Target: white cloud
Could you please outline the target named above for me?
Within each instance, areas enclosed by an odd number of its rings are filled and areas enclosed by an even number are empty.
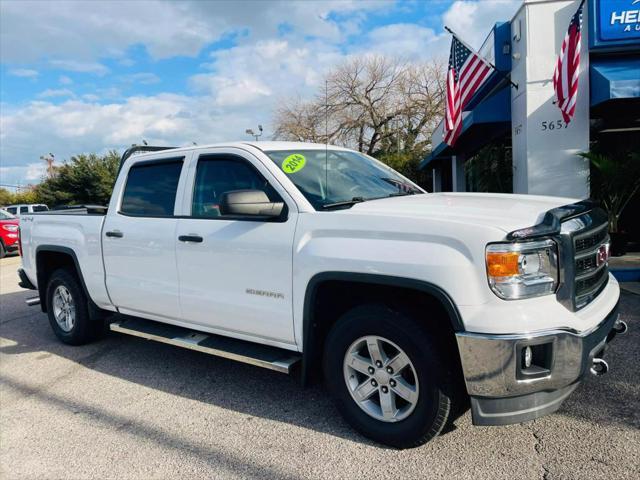
[[[192,76],[191,83],[197,91],[211,95],[216,105],[221,107],[258,106],[260,111],[270,110],[278,99],[298,94],[307,95],[314,93],[324,72],[346,57],[335,47],[322,41],[309,42],[303,46],[298,46],[287,40],[266,40],[251,44],[239,46],[212,54],[212,62],[206,66],[213,72]]]
[[[442,32],[413,23],[397,23],[362,32],[367,9],[390,9],[390,3],[357,1],[289,2],[207,2],[201,1],[161,2],[145,1],[119,3],[115,9],[112,2],[43,2],[32,5],[27,2],[0,2],[0,54],[7,65],[42,60],[61,70],[105,76],[99,85],[85,85],[76,98],[68,88],[50,88],[39,95],[39,100],[19,105],[3,105],[0,121],[0,154],[4,169],[9,168],[25,182],[27,166],[6,166],[30,164],[44,152],[52,151],[60,161],[81,152],[103,152],[111,148],[120,149],[143,138],[151,143],[181,145],[196,141],[200,144],[246,138],[244,130],[263,123],[268,138],[273,111],[283,99],[294,97],[308,98],[317,93],[325,72],[354,54],[381,53],[409,60],[421,60],[434,56],[447,57],[450,37]],[[130,67],[135,64],[126,48],[142,44],[154,59],[195,54],[229,32],[241,32],[234,47],[215,51],[199,73],[190,77],[188,93],[125,97],[128,83],[149,84],[162,80],[153,71],[107,76],[109,69],[102,62],[109,58],[121,66]],[[496,21],[508,20],[521,1],[485,0],[481,2],[455,1],[443,16],[442,20],[477,48]],[[57,85],[64,87],[73,83],[67,75],[60,75]],[[283,24],[287,24],[286,35],[276,33]],[[351,35],[361,35],[352,43],[344,40]],[[24,25],[29,25],[30,35],[24,35]]]
[[[4,185],[17,186],[22,186],[30,184],[35,184],[40,182],[46,172],[46,166],[43,161],[42,163],[31,163],[21,166],[0,166],[0,178]]]
[[[239,109],[228,111],[216,107],[211,97],[190,97],[183,95],[162,94],[149,97],[131,97],[122,103],[98,104],[85,97],[81,100],[73,99],[57,104],[46,101],[34,101],[21,108],[5,113],[0,120],[0,143],[2,147],[3,166],[24,164],[40,156],[42,151],[53,152],[60,161],[82,152],[100,152],[113,148],[121,150],[132,143],[139,143],[143,138],[154,144],[182,145],[195,141],[199,144],[246,138],[243,131],[261,120],[256,109]]]
[[[388,25],[374,29],[367,34],[367,42],[359,47],[361,51],[372,52],[390,56],[401,57],[406,60],[417,60],[442,55],[442,48],[446,48],[450,39],[445,35],[436,35],[433,29],[420,26],[416,24],[402,23]]]
[[[443,23],[448,26],[460,36],[462,40],[469,44],[478,50],[496,22],[510,20],[522,2],[521,0],[484,0],[480,1],[456,0],[443,16]]]
[[[352,31],[361,11],[388,8],[390,3],[375,1],[339,0],[318,2],[252,1],[231,2],[208,2],[195,0],[176,2],[149,0],[119,2],[114,9],[114,2],[106,1],[76,2],[72,1],[38,2],[25,0],[18,2],[0,2],[0,29],[3,34],[0,51],[4,62],[32,62],[43,58],[74,59],[81,61],[93,61],[107,57],[122,57],[131,45],[144,45],[153,58],[167,58],[179,55],[195,56],[205,46],[227,34],[247,30],[254,39],[264,39],[275,35],[282,24],[290,25],[300,36],[313,36],[335,41],[340,39],[342,34],[340,23],[333,19],[332,14],[348,15],[345,25]],[[29,35],[24,34],[24,25],[29,25]]]
[[[50,65],[56,68],[74,72],[87,73],[96,74],[94,75],[102,76],[109,73],[109,69],[103,64],[96,62],[86,62],[74,60],[50,60]]]
[[[11,69],[9,72],[10,75],[18,77],[31,78],[36,78],[39,76],[39,72],[37,70],[31,69],[18,68],[16,69]]]
[[[38,94],[39,99],[40,98],[65,97],[75,97],[75,94],[71,90],[67,89],[48,89]]]

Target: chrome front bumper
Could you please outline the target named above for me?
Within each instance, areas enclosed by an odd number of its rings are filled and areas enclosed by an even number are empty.
[[[595,358],[601,358],[606,345],[616,334],[615,326],[618,319],[618,306],[616,306],[599,325],[588,331],[580,333],[563,330],[546,331],[524,335],[492,335],[464,332],[456,333],[467,390],[471,398],[473,423],[477,425],[503,425],[522,422],[543,416],[558,409],[563,401],[578,385],[583,376],[591,369]],[[522,351],[528,346],[533,349],[535,362],[531,368],[524,368]]]

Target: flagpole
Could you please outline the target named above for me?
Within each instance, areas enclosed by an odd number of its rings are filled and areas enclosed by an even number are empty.
[[[507,74],[502,72],[496,68],[497,67],[484,58],[479,52],[474,49],[468,44],[461,39],[452,29],[445,25],[444,28],[447,31],[461,42],[464,46],[477,55],[477,57],[487,65],[500,74],[502,74],[503,78],[508,80],[511,85],[517,90],[519,85],[515,83],[509,78],[507,78]]]

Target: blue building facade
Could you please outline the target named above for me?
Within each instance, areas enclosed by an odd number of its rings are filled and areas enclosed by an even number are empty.
[[[496,70],[466,106],[461,134],[453,148],[442,141],[442,125],[432,135],[432,153],[421,162],[420,168],[433,171],[433,191],[495,191],[581,197],[589,197],[589,164],[578,153],[590,150],[617,156],[631,150],[640,151],[640,0],[587,0],[584,9],[579,104],[571,124],[564,123],[555,104],[551,79],[556,58],[570,19],[580,4],[580,0],[524,0],[522,6],[511,20],[494,24],[479,52],[496,66]],[[519,85],[517,89],[512,86],[510,80]]]

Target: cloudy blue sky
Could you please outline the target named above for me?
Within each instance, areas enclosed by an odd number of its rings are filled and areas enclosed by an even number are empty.
[[[442,28],[446,23],[477,48],[496,21],[509,20],[521,2],[517,0],[457,0],[385,1],[374,0],[280,1],[98,1],[36,1],[0,0],[0,183],[12,185],[38,182],[45,168],[39,156],[52,151],[59,162],[74,154],[123,148],[144,138],[151,143],[181,145],[195,141],[199,144],[248,138],[244,131],[263,123],[266,137],[271,134],[272,111],[284,98],[311,96],[322,82],[323,73],[352,55],[368,52],[395,56],[411,61],[448,56],[449,37]]]

